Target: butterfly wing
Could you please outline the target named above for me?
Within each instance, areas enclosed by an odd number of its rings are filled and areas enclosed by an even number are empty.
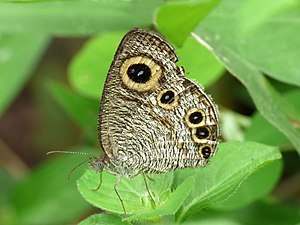
[[[214,153],[218,143],[217,138],[219,134],[218,115],[216,106],[199,85],[185,78],[183,70],[175,64],[178,59],[172,47],[164,39],[154,32],[140,29],[134,29],[125,35],[116,53],[108,74],[101,103],[101,108],[99,116],[99,137],[100,143],[112,163],[111,169],[119,173],[130,174],[142,172],[165,172],[174,170],[178,168],[203,166]]]

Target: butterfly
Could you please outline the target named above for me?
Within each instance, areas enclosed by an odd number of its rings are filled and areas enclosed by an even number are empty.
[[[133,29],[124,36],[115,54],[107,76],[102,96],[98,121],[98,132],[99,142],[104,154],[100,157],[92,158],[89,163],[92,169],[100,173],[104,170],[119,177],[114,188],[121,202],[124,212],[126,213],[125,207],[117,190],[117,185],[123,177],[131,178],[139,174],[160,173],[165,173],[189,167],[201,167],[207,164],[216,151],[219,141],[220,130],[219,123],[219,116],[217,107],[210,96],[206,94],[201,86],[195,82],[185,77],[184,69],[176,65],[178,58],[173,48],[164,38],[154,31],[139,29]]]

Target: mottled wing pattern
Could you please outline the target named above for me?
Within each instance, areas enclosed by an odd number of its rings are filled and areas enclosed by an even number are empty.
[[[177,57],[172,47],[162,38],[157,34],[149,30],[134,29],[125,35],[116,53],[108,74],[102,98],[99,119],[99,137],[100,143],[110,162],[107,169],[114,173],[128,176],[132,176],[142,172],[156,173],[172,171],[179,168],[203,166],[214,153],[218,143],[219,129],[218,112],[210,97],[206,95],[200,86],[184,77],[183,69],[176,66]]]

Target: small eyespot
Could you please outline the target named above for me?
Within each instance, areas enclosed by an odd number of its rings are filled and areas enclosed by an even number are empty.
[[[201,146],[199,152],[202,158],[207,159],[211,156],[212,152],[211,147],[207,145],[204,145],[202,148]]]
[[[193,124],[198,124],[203,120],[203,116],[202,113],[198,112],[193,112],[189,117],[189,121]]]
[[[172,89],[164,89],[158,94],[157,99],[158,105],[162,107],[162,108],[169,109],[173,109],[174,107],[178,105],[178,97],[176,91]]]
[[[207,127],[197,127],[199,128],[194,128],[192,131],[192,136],[194,141],[198,143],[202,143],[211,136],[211,132],[209,128]]]
[[[204,125],[205,120],[205,116],[203,111],[199,109],[195,108],[193,108],[188,111],[185,117],[186,124],[191,128],[195,128]]]
[[[163,94],[162,95],[160,98],[160,102],[164,104],[170,104],[174,102],[175,95],[174,91],[170,90],[167,91]]]
[[[162,74],[162,70],[160,66],[152,59],[145,56],[136,56],[125,60],[121,66],[120,70],[120,74],[123,82],[129,89],[132,89],[137,91],[142,92],[148,91],[152,89],[153,90],[158,87],[158,82]]]

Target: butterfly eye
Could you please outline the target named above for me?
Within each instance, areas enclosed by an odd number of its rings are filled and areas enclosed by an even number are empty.
[[[209,128],[207,127],[197,127],[199,128],[194,128],[192,132],[192,136],[195,142],[200,143],[201,143],[211,136],[211,132]]]
[[[178,101],[178,97],[176,91],[172,89],[166,89],[164,90],[163,90],[158,94],[157,99],[158,105],[162,107],[162,108],[169,109],[173,109],[176,105],[177,107]]]
[[[206,145],[202,147],[201,146],[199,152],[202,157],[202,158],[207,159],[211,156],[212,152],[211,147],[207,145]]]
[[[193,108],[188,111],[185,117],[185,120],[187,124],[190,128],[195,128],[203,125],[205,121],[205,116],[203,111],[199,109],[195,108]]]
[[[155,89],[158,85],[158,81],[161,76],[162,72],[161,68],[156,62],[149,58],[145,56],[138,56],[136,57],[132,57],[128,59],[125,60],[121,66],[120,71],[120,75],[121,73],[123,83],[130,89],[132,89],[141,92],[148,91],[152,89]]]

